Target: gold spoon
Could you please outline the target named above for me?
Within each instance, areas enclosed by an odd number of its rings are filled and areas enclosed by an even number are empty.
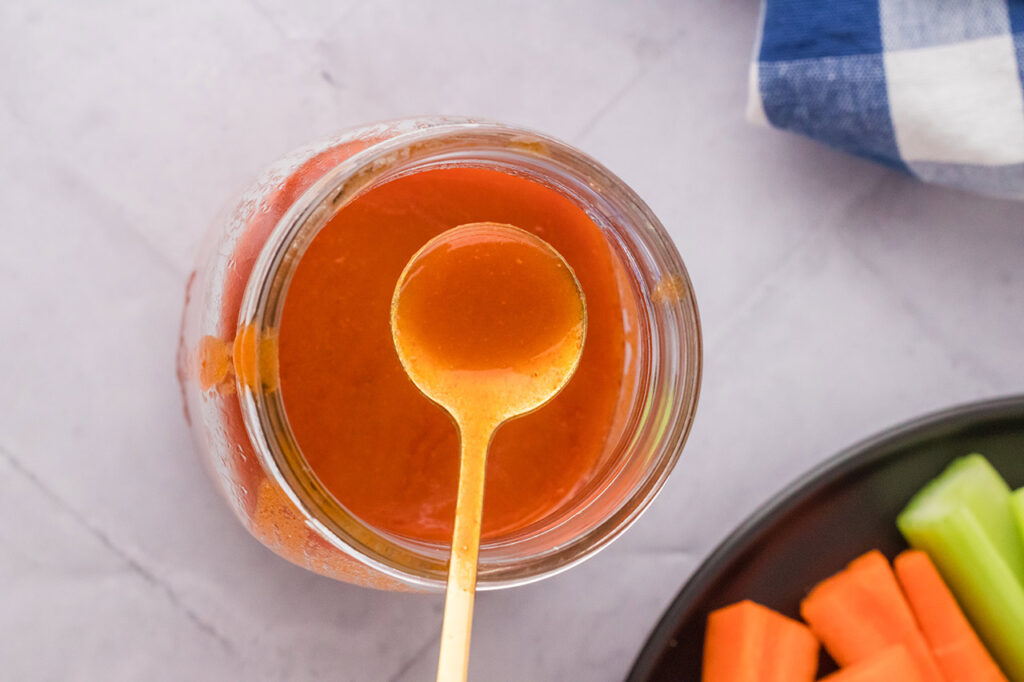
[[[437,680],[466,680],[481,526],[487,449],[494,433],[503,422],[537,409],[553,398],[568,382],[580,362],[587,326],[586,301],[574,273],[559,253],[541,238],[512,226],[493,223],[471,223],[451,229],[430,240],[409,261],[399,279],[391,302],[391,332],[402,366],[418,389],[448,412],[459,427],[461,449],[460,473]]]

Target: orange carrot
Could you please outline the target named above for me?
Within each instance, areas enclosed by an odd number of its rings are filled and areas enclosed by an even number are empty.
[[[751,601],[747,600],[712,612],[709,616],[705,640],[702,682],[813,682],[817,670],[819,645],[807,626]]]
[[[898,645],[883,650],[870,657],[823,678],[820,682],[923,682],[916,663],[903,645]]]
[[[916,622],[913,614],[885,557],[875,549],[850,563],[846,569],[818,584],[801,603],[801,615],[839,666],[850,666],[867,659],[893,646],[902,644],[917,665],[922,682],[942,682],[944,678]]]
[[[895,572],[927,642],[948,682],[1007,682],[1007,677],[1003,674],[974,631],[927,554],[918,550],[908,550],[899,555],[894,562]]]

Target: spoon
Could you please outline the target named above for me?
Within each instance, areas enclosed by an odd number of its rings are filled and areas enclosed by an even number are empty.
[[[391,330],[397,354],[407,374],[421,392],[449,413],[459,428],[461,451],[459,482],[437,680],[466,680],[483,506],[486,454],[493,434],[503,422],[540,408],[565,387],[580,362],[588,322],[584,296],[572,269],[554,248],[537,236],[512,226],[494,223],[472,223],[450,229],[429,241],[408,262],[397,283],[391,305]]]

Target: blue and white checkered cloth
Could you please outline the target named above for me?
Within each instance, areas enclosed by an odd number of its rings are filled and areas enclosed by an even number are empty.
[[[831,146],[902,170],[926,181],[991,195],[1024,199],[1024,0],[763,0],[760,41],[751,70],[748,119],[809,136]]]

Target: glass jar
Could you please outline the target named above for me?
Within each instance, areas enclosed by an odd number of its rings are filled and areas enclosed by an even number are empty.
[[[478,589],[490,589],[526,583],[558,573],[594,554],[627,528],[654,498],[677,460],[694,418],[701,375],[701,336],[697,309],[687,272],[666,231],[644,203],[624,183],[588,156],[556,140],[523,129],[466,119],[430,118],[382,123],[363,127],[295,152],[272,166],[241,198],[236,207],[210,231],[188,285],[177,368],[196,444],[213,478],[240,520],[256,538],[281,556],[312,571],[341,580],[382,589],[424,591],[444,588],[449,546],[396,536],[361,521],[327,490],[310,468],[289,426],[278,387],[276,335],[291,275],[315,235],[347,202],[383,182],[422,170],[463,166],[493,169],[526,177],[558,191],[584,209],[602,233],[619,262],[619,282],[627,339],[624,397],[598,470],[567,506],[513,534],[481,543]]]

